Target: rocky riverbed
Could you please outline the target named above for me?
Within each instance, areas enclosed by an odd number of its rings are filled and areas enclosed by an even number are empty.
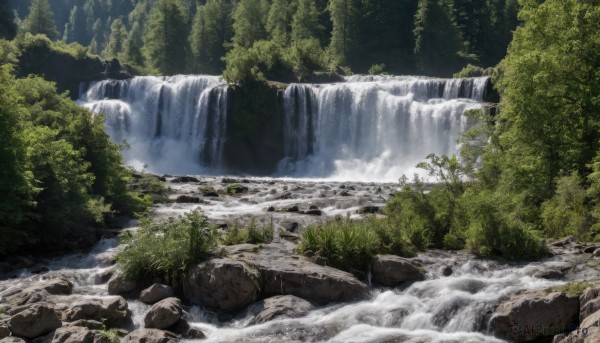
[[[535,263],[511,263],[478,259],[464,252],[427,251],[410,260],[392,256],[378,256],[373,259],[368,277],[364,280],[296,254],[294,250],[302,231],[312,223],[341,216],[359,217],[378,212],[398,186],[394,184],[338,183],[296,180],[207,177],[166,177],[162,180],[169,189],[168,202],[153,206],[152,215],[159,218],[179,215],[197,209],[201,210],[225,232],[233,223],[254,220],[275,225],[275,240],[269,244],[228,246],[223,257],[212,259],[193,268],[181,282],[168,286],[157,283],[143,285],[123,279],[116,269],[115,256],[120,249],[114,231],[135,229],[135,220],[117,230],[105,230],[99,233],[104,238],[90,251],[52,258],[12,257],[0,278],[0,342],[169,342],[178,340],[216,342],[490,342],[516,341],[600,342],[600,246],[581,244],[570,238],[551,244],[553,256]]]

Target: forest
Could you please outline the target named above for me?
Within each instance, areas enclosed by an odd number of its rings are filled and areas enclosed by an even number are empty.
[[[517,16],[518,4],[515,0],[296,0],[101,0],[11,1],[4,16],[13,16],[20,33],[44,34],[53,40],[60,40],[68,44],[75,42],[89,48],[89,53],[119,60],[138,67],[140,72],[168,75],[183,73],[222,75],[232,82],[260,79],[283,81],[297,81],[312,76],[315,72],[348,74],[355,73],[378,73],[450,76],[468,64],[486,67],[494,66],[502,59],[518,21]]]
[[[418,166],[439,182],[432,186],[419,179],[401,179],[402,189],[387,203],[387,221],[377,224],[397,231],[381,230],[380,246],[401,245],[399,252],[429,248],[467,249],[479,255],[518,259],[536,258],[547,254],[542,239],[572,235],[584,241],[600,240],[600,3],[595,0],[500,1],[432,0],[383,1],[367,0],[247,0],[235,1],[132,0],[34,1],[2,6],[0,34],[13,41],[2,40],[1,61],[18,60],[19,44],[41,33],[60,46],[123,61],[136,67],[139,73],[165,75],[188,73],[222,74],[228,81],[242,84],[262,80],[292,81],[305,79],[319,73],[349,74],[354,73],[410,73],[440,76],[452,75],[468,64],[487,67],[501,98],[494,111],[472,111],[468,115],[477,123],[461,137],[461,156],[431,156]],[[55,221],[73,217],[72,212],[92,218],[106,202],[124,204],[126,171],[121,165],[117,146],[110,145],[99,120],[55,93],[52,85],[38,78],[14,79],[10,66],[3,66],[0,99],[1,163],[0,193],[9,195],[0,200],[0,224],[2,235],[16,238],[28,224],[38,233]],[[320,231],[311,231],[306,250],[340,258],[358,251],[373,255],[372,247],[363,246],[337,251]],[[364,223],[345,222],[329,228],[349,230]]]

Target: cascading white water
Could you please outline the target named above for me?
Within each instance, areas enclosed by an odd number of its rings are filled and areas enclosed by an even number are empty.
[[[149,171],[157,173],[200,173],[206,168],[213,170],[221,167],[221,157],[225,138],[227,115],[227,88],[221,77],[211,76],[180,76],[169,77],[137,77],[123,81],[109,80],[93,82],[81,96],[80,103],[95,112],[106,115],[106,129],[113,140],[120,143],[126,141],[129,147],[123,153],[128,164],[138,169],[147,167]]]
[[[401,76],[351,76],[343,83],[323,85],[291,84],[284,92],[285,117],[284,122],[285,149],[286,158],[279,163],[279,175],[286,176],[326,178],[359,181],[396,181],[401,175],[413,173],[415,165],[431,153],[451,155],[456,152],[456,142],[460,134],[466,129],[467,121],[463,114],[467,109],[481,108],[488,77],[460,79],[435,79]]]

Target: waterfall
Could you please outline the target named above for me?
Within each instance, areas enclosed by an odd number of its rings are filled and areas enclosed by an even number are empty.
[[[284,92],[284,149],[286,156],[280,163],[278,174],[282,176],[326,178],[361,181],[396,181],[401,175],[416,172],[415,165],[431,153],[451,155],[457,151],[457,138],[466,129],[467,121],[463,114],[467,109],[481,108],[488,78],[437,79],[401,76],[353,76],[346,78],[346,82],[326,85],[290,84]]]
[[[227,110],[227,88],[222,78],[214,76],[185,76],[179,75],[171,77],[137,77],[126,80],[107,80],[94,82],[80,95],[80,103],[94,112],[104,114],[106,118],[106,129],[113,141],[120,143],[126,141],[124,156],[128,164],[138,169],[147,167],[149,171],[159,173],[197,173],[222,167],[222,150],[226,138]]]

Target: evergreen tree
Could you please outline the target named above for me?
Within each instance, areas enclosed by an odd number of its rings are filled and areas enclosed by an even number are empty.
[[[265,0],[241,0],[233,13],[234,25],[233,23],[234,35],[232,39],[233,44],[248,49],[257,41],[262,40],[267,38],[265,25],[269,9],[269,3]]]
[[[226,43],[230,41],[233,36],[233,26],[232,13],[234,6],[233,0],[208,0],[206,4],[202,6],[198,6],[192,27],[192,32],[190,36],[191,53],[193,58],[192,69],[198,72],[212,74],[217,74],[221,73],[225,66],[222,58],[226,53]]]
[[[34,34],[44,34],[53,40],[57,38],[58,32],[54,19],[54,15],[50,8],[47,0],[33,0],[29,9],[29,13],[23,22],[22,27],[22,31]]]
[[[160,0],[152,10],[144,38],[144,45],[142,50],[148,66],[154,69],[162,75],[171,75],[185,72],[186,68],[186,58],[188,50],[188,27],[187,23],[188,19],[188,12],[186,7],[182,0]]]
[[[120,56],[125,50],[125,46],[127,41],[127,32],[124,25],[122,20],[119,18],[114,20],[111,26],[111,32],[109,37],[107,41],[106,47],[103,54],[106,58],[116,58]]]
[[[359,14],[359,0],[330,0],[328,8],[331,14],[331,18],[333,25],[333,29],[331,37],[330,51],[336,64],[351,64],[352,62],[356,31],[356,25],[358,21]]]
[[[0,5],[0,38],[11,39],[15,36],[16,30],[16,25],[15,25],[13,13],[9,7],[7,2],[2,2]]]
[[[274,0],[269,11],[266,22],[266,29],[272,41],[281,46],[286,46],[289,44],[292,18],[295,12],[294,10],[297,5],[297,2],[293,0]]]
[[[422,73],[430,75],[451,75],[453,71],[459,69],[461,62],[458,55],[462,47],[462,41],[459,30],[456,25],[452,20],[450,6],[443,0],[419,0],[419,6],[415,18],[415,25],[414,29],[415,43],[414,53],[417,60],[418,68]]]
[[[318,14],[315,0],[299,0],[298,8],[293,17],[292,24],[291,38],[294,43],[302,40],[314,38],[318,37],[319,33],[323,28],[319,22]]]

